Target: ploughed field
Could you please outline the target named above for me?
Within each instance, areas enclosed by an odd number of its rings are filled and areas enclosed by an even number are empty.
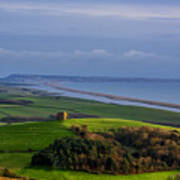
[[[56,169],[49,167],[30,167],[32,156],[36,153],[49,146],[49,144],[53,144],[55,140],[65,137],[74,137],[78,136],[71,130],[72,125],[87,125],[90,132],[97,132],[104,133],[109,132],[109,129],[117,129],[123,127],[139,127],[146,126],[155,128],[159,128],[172,131],[172,130],[179,131],[178,127],[180,124],[180,113],[140,107],[128,106],[121,106],[117,105],[100,103],[95,101],[84,100],[75,98],[47,96],[40,94],[33,94],[29,92],[21,90],[23,92],[14,94],[5,92],[0,93],[1,99],[10,100],[14,103],[7,102],[8,104],[4,103],[0,104],[0,116],[1,120],[0,133],[0,167],[5,167],[21,176],[26,176],[41,180],[55,180],[53,179],[62,180],[66,179],[69,180],[93,179],[91,180],[110,179],[114,180],[119,179],[125,180],[148,179],[156,179],[161,180],[165,179],[170,175],[175,175],[180,171],[176,170],[163,172],[150,173],[131,175],[119,175],[97,174],[91,174],[84,172]],[[66,111],[69,113],[81,113],[99,116],[99,118],[81,118],[71,119],[62,122],[52,119],[53,115],[61,111]],[[19,122],[13,121],[6,123],[7,118],[16,117],[27,117],[26,121]],[[35,119],[40,117],[42,118],[39,122],[32,122],[32,118]],[[18,104],[13,102],[30,102],[32,103]]]

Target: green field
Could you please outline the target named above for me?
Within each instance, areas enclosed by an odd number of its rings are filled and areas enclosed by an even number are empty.
[[[11,171],[13,171],[17,173],[22,176],[25,176],[33,178],[40,180],[91,180],[102,180],[100,179],[107,180],[157,180],[166,180],[168,176],[171,176],[180,173],[180,171],[157,172],[155,173],[147,173],[135,175],[102,175],[90,174],[83,172],[68,171],[60,170],[55,170],[39,168],[34,168],[28,167],[31,159],[32,154],[28,153],[8,153],[4,154],[0,154],[0,166],[7,167],[11,169]]]
[[[140,107],[130,106],[121,106],[110,104],[106,104],[94,101],[84,100],[76,98],[63,97],[57,98],[52,96],[32,95],[20,93],[24,97],[14,94],[9,93],[1,95],[0,96],[7,99],[22,100],[31,100],[33,104],[24,106],[20,105],[14,105],[0,104],[0,118],[10,116],[43,117],[49,117],[49,115],[54,114],[60,111],[64,111],[76,113],[83,113],[97,115],[102,118],[78,119],[72,119],[62,122],[52,120],[45,122],[37,122],[15,123],[10,125],[0,124],[0,167],[6,167],[14,171],[20,175],[27,176],[41,180],[89,180],[87,179],[96,180],[104,179],[102,180],[137,180],[141,179],[148,180],[165,180],[170,175],[178,174],[178,171],[152,173],[148,173],[139,175],[130,175],[126,176],[118,175],[98,175],[81,172],[77,172],[45,169],[41,168],[37,169],[30,167],[30,163],[33,153],[27,152],[23,152],[29,149],[34,150],[40,150],[44,148],[54,141],[55,139],[67,136],[74,136],[70,129],[73,124],[79,125],[86,124],[91,131],[106,131],[111,128],[118,128],[124,126],[148,126],[171,129],[173,127],[152,124],[141,122],[144,121],[166,123],[170,123],[174,125],[180,125],[180,113]]]
[[[73,119],[62,123],[58,121],[43,122],[27,123],[20,123],[12,125],[0,127],[0,150],[16,151],[27,150],[30,148],[37,150],[40,150],[52,143],[54,139],[59,138],[65,136],[73,136],[72,132],[68,128],[73,124],[87,124],[90,130],[95,131],[99,130],[103,131],[109,129],[107,128],[115,127],[117,128],[123,126],[150,126],[164,128],[171,128],[157,125],[153,125],[146,123],[121,119]],[[106,179],[110,179],[114,180],[119,179],[126,180],[135,179],[157,179],[161,180],[166,179],[167,175],[175,174],[179,171],[166,172],[156,173],[148,173],[140,175],[121,176],[103,175],[92,175],[87,173],[79,172],[64,171],[60,170],[40,169],[34,169],[29,166],[33,153],[22,153],[14,152],[8,153],[0,153],[0,166],[9,168],[16,172],[20,175],[27,176],[41,180],[66,180],[64,179],[70,180],[93,179],[91,180]]]
[[[113,119],[108,118],[104,119],[73,119],[66,121],[62,123],[58,121],[39,122],[25,123],[19,123],[11,125],[5,125],[0,127],[0,150],[9,151],[16,151],[32,149],[33,150],[40,150],[44,148],[54,141],[55,139],[67,136],[72,136],[73,134],[70,129],[71,126],[75,124],[75,125],[79,125],[86,124],[91,131],[105,131],[111,128],[118,128],[124,126],[148,126],[164,128],[175,129],[170,127],[157,125],[152,125],[152,124],[135,121],[122,119]]]
[[[78,99],[79,98],[60,97],[58,100],[56,97],[40,96],[31,96],[19,97],[15,95],[11,96],[6,96],[6,98],[14,100],[30,100],[34,103],[31,105],[22,106],[18,105],[0,105],[0,118],[8,116],[13,116],[38,117],[47,117],[52,114],[54,114],[60,111],[64,111],[75,113],[80,113],[82,112],[88,114],[94,114],[102,117],[115,118],[119,118],[132,120],[159,123],[169,123],[173,125],[180,125],[180,113],[173,112],[169,111],[155,109],[135,106],[123,106],[111,104],[106,104],[94,101]]]
[[[64,171],[54,170],[53,171],[47,170],[28,169],[27,169],[26,169],[22,171],[22,175],[28,175],[32,177],[37,178],[40,180],[81,180],[122,180],[166,180],[168,176],[170,176],[179,173],[180,171],[163,172],[153,173],[149,173],[134,175],[127,175],[129,176],[123,175],[118,175],[120,176],[112,175],[97,175],[89,174],[81,172]]]

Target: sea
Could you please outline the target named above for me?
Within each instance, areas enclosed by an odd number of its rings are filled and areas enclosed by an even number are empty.
[[[121,81],[117,82],[60,82],[59,85],[63,87],[73,88],[73,89],[90,91],[93,92],[97,92],[115,95],[135,98],[155,101],[176,104],[180,104],[180,81],[134,81],[136,82],[130,81]],[[70,92],[59,90],[48,86],[44,84],[42,84],[35,87],[39,89],[44,90],[55,93],[59,93],[64,96],[77,97],[79,98],[95,100],[107,103],[109,103],[127,105],[132,105],[149,107],[174,111],[180,112],[180,109],[165,107],[140,103],[124,101],[108,99],[103,97],[99,97],[95,96],[82,94],[78,93]]]

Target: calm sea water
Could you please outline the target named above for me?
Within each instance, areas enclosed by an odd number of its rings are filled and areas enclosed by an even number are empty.
[[[77,89],[81,90],[85,90],[94,92],[98,92],[116,95],[130,97],[156,101],[171,103],[176,104],[180,104],[180,82],[155,82],[149,81],[147,82],[143,81],[139,81],[137,82],[97,82],[99,83],[85,82],[80,83],[74,82],[61,82],[60,85],[61,86]],[[130,105],[134,105],[150,107],[169,110],[176,111],[180,112],[180,109],[171,108],[159,106],[150,105],[141,103],[122,101],[118,101],[101,97],[99,97],[87,95],[75,93],[59,90],[43,85],[39,85],[37,89],[46,90],[50,92],[55,92],[62,93],[62,95],[67,96],[74,97],[78,97],[87,99],[91,99],[101,101],[108,103],[112,103]]]
[[[85,90],[96,92],[99,92],[116,95],[123,96],[138,98],[149,100],[172,103],[176,104],[180,104],[180,82],[148,82],[141,81],[137,82],[122,82],[102,83],[63,83],[60,85],[64,86],[69,87],[76,89]]]

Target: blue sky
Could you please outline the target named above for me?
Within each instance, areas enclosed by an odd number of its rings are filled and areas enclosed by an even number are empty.
[[[180,2],[177,0],[170,1],[166,0],[153,0],[149,1],[139,0],[114,0],[110,1],[106,0],[86,0],[85,2],[80,0],[75,1],[69,0],[54,0],[50,1],[46,0],[8,0],[0,2],[0,76],[4,76],[13,73],[57,74],[70,75],[90,75],[128,77],[149,77],[180,78],[179,68],[180,66],[180,53],[179,49],[180,45]]]

